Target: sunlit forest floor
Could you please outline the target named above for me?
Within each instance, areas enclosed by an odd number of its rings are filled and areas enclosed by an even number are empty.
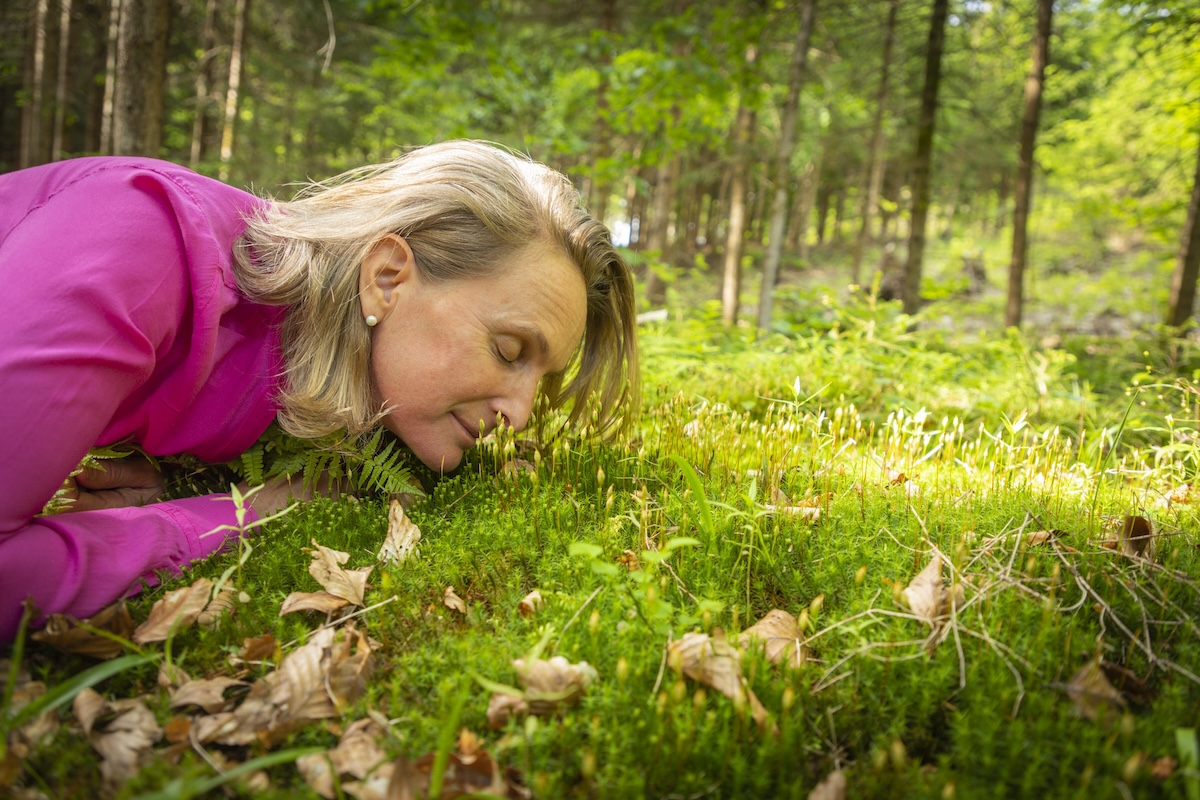
[[[347,797],[495,796],[560,798],[993,797],[1200,797],[1195,724],[1200,715],[1200,573],[1196,474],[1200,397],[1191,381],[1192,347],[1150,328],[1166,295],[1166,265],[1135,255],[1034,278],[1024,337],[1001,329],[1002,263],[986,255],[989,288],[962,295],[961,254],[943,242],[930,250],[929,304],[915,320],[835,280],[838,253],[816,254],[814,270],[785,272],[776,332],[721,328],[711,274],[682,275],[671,288],[668,320],[641,329],[645,399],[640,426],[622,441],[605,445],[583,432],[547,441],[501,437],[485,443],[456,475],[427,481],[428,497],[404,499],[421,539],[386,498],[315,502],[289,513],[235,549],[127,603],[133,622],[158,628],[165,642],[122,627],[104,637],[117,659],[99,662],[31,641],[16,653],[4,715],[12,790],[19,797]],[[208,619],[193,623],[152,607],[194,585]],[[280,614],[293,592],[324,592],[323,609]]]

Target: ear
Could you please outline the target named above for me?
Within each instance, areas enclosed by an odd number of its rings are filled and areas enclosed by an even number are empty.
[[[359,295],[363,316],[373,315],[382,321],[394,308],[398,299],[398,289],[415,277],[416,268],[414,255],[406,240],[397,234],[386,234],[370,248],[360,267],[359,286]]]

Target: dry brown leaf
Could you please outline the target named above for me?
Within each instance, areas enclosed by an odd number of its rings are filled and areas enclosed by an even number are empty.
[[[249,687],[249,683],[226,677],[217,677],[210,679],[194,680],[184,684],[170,694],[170,708],[176,709],[195,705],[210,714],[231,709],[240,693],[229,691],[234,687]]]
[[[668,648],[668,661],[673,668],[696,681],[715,689],[731,699],[736,707],[749,702],[752,716],[760,726],[766,726],[767,712],[745,681],[741,669],[740,656],[737,650],[729,644],[722,633],[718,632],[711,637],[706,634],[693,632],[684,635],[681,639],[671,642]]]
[[[559,706],[574,704],[597,678],[597,672],[586,661],[573,664],[560,655],[547,660],[535,659],[527,662],[523,659],[513,660],[513,666],[525,691],[524,698],[531,714],[542,716],[553,713]]]
[[[191,676],[176,664],[169,664],[164,661],[159,667],[157,678],[157,683],[160,688],[174,690],[183,685],[192,681]]]
[[[173,630],[177,633],[192,625],[208,604],[213,584],[211,580],[201,577],[191,585],[171,591],[153,605],[148,619],[134,631],[133,640],[139,644],[166,640]]]
[[[490,698],[486,713],[490,729],[499,730],[505,727],[510,719],[523,717],[529,713],[529,707],[523,696],[497,692]]]
[[[112,659],[123,652],[124,648],[120,643],[82,627],[80,622],[68,615],[52,614],[47,617],[45,628],[33,633],[31,638],[65,653],[83,655],[102,660]],[[127,640],[132,636],[134,629],[133,621],[123,600],[106,607],[82,622],[90,627],[110,633]]]
[[[306,644],[284,658],[275,674],[278,678],[271,696],[272,702],[283,709],[287,718],[315,720],[337,716],[337,710],[325,687],[325,680],[329,663],[328,652],[337,631],[332,628],[322,628],[315,632]]]
[[[1038,546],[1044,544],[1054,536],[1056,532],[1049,530],[1041,530],[1027,534],[1026,539],[1027,543],[1031,546]]]
[[[371,644],[365,632],[358,632],[356,640],[351,640],[352,629],[342,639],[335,641],[330,650],[330,662],[327,685],[327,690],[336,707],[341,708],[362,696],[365,692],[374,664]]]
[[[530,616],[540,609],[544,602],[539,590],[535,589],[527,594],[520,602],[518,606],[518,610],[522,617],[526,617]]]
[[[885,473],[888,486],[896,485],[900,485],[905,483],[909,480],[907,475],[901,471],[888,468]]]
[[[335,797],[334,774],[340,779],[349,776],[362,780],[385,766],[390,766],[387,756],[379,744],[379,740],[384,734],[383,729],[370,718],[358,720],[351,724],[342,736],[337,746],[326,753],[304,756],[297,760],[297,767],[305,781],[314,791],[331,800]],[[391,777],[389,768],[382,787],[386,791],[386,780]],[[362,795],[353,793],[357,798]]]
[[[847,783],[844,773],[838,768],[832,772],[808,794],[808,800],[844,800],[846,796]]]
[[[279,616],[301,611],[317,611],[323,613],[330,613],[348,605],[351,601],[327,592],[321,592],[293,592],[286,597],[281,606]]]
[[[944,585],[941,577],[942,561],[940,555],[935,555],[902,593],[912,613],[936,630],[940,628],[950,612],[952,603],[956,607],[963,602],[963,590],[961,585],[955,586],[953,591]]]
[[[126,782],[135,775],[155,743],[162,739],[162,732],[153,715],[139,699],[127,699],[109,703],[90,688],[82,690],[75,698],[73,708],[91,745],[102,757],[100,768],[105,784],[110,787],[116,787]]]
[[[421,530],[407,516],[401,502],[394,498],[390,503],[388,519],[388,531],[384,541],[377,555],[377,560],[383,563],[393,565],[400,564],[409,559],[419,557],[418,544],[421,538]]]
[[[1160,781],[1164,781],[1170,779],[1174,773],[1178,765],[1178,761],[1170,756],[1162,756],[1154,761],[1150,770],[1152,777]]]
[[[1153,560],[1155,553],[1155,540],[1152,523],[1148,518],[1136,515],[1126,515],[1123,520],[1119,538],[1122,552],[1128,556]]]
[[[349,560],[349,554],[327,548],[312,540],[314,547],[311,551],[313,559],[309,566],[309,572],[322,586],[329,593],[347,600],[354,605],[363,606],[367,578],[374,567],[367,567],[356,570],[347,570],[342,567]]]
[[[763,646],[766,657],[773,663],[794,667],[802,666],[807,657],[807,649],[803,646],[801,635],[796,618],[789,613],[779,609],[772,609],[764,617],[739,635],[739,646],[745,650],[756,641]]]
[[[1103,711],[1111,713],[1126,707],[1126,701],[1112,685],[1102,669],[1100,656],[1096,656],[1078,670],[1065,687],[1080,714],[1093,721],[1097,721]]]
[[[243,663],[269,660],[274,658],[277,643],[275,637],[269,633],[259,637],[247,638],[243,640],[243,646],[237,657]]]
[[[163,727],[164,737],[167,742],[174,744],[189,742],[192,724],[192,720],[188,715],[180,714],[171,718]]]
[[[519,780],[514,770],[501,771],[495,761],[485,752],[480,751],[470,755],[450,752],[443,776],[441,798],[455,798],[467,795],[489,795],[504,798],[527,798],[532,796]],[[387,796],[388,800],[423,800],[427,794],[435,756],[429,753],[414,761],[401,757],[395,761]]]
[[[467,614],[467,607],[464,600],[455,592],[454,587],[451,585],[446,587],[444,592],[443,601],[446,607],[463,614]]]
[[[236,591],[231,587],[223,589],[213,598],[205,609],[200,614],[197,619],[198,624],[209,629],[215,627],[220,620],[233,612],[236,606]]]
[[[17,780],[23,770],[23,761],[33,749],[45,742],[59,727],[57,711],[46,711],[13,730],[8,731],[7,747],[4,758],[0,760],[0,792]],[[4,711],[16,713],[47,691],[44,683],[31,680],[29,673],[24,668],[18,668],[9,705]],[[11,669],[10,659],[0,659],[0,675],[9,676]]]

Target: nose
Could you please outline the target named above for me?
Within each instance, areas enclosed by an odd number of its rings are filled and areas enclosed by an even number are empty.
[[[529,422],[536,395],[538,380],[536,376],[523,375],[518,379],[514,379],[503,394],[496,399],[494,411],[502,415],[506,423],[517,431],[523,430]]]

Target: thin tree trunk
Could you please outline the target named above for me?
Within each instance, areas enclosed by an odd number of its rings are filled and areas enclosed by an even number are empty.
[[[206,0],[205,19],[201,42],[202,51],[197,65],[194,85],[195,91],[195,104],[191,145],[189,159],[189,165],[194,169],[198,166],[204,155],[204,142],[207,125],[209,104],[210,104],[209,92],[215,44],[215,23],[217,0]]]
[[[808,52],[815,16],[817,0],[804,0],[801,10],[799,31],[794,47],[789,74],[788,92],[781,124],[781,133],[774,164],[775,189],[771,207],[767,249],[765,258],[758,314],[758,328],[769,329],[771,324],[774,291],[777,280],[786,230],[788,195],[791,173],[791,161],[795,143],[795,134],[800,92],[805,79]]]
[[[1052,0],[1038,0],[1037,13],[1037,28],[1034,43],[1031,67],[1025,86],[1024,111],[1020,141],[1013,221],[1012,250],[1009,273],[1005,323],[1006,327],[1020,327],[1023,308],[1023,285],[1026,263],[1027,243],[1027,224],[1032,193],[1034,154],[1045,72],[1048,61],[1051,28]]]
[[[224,122],[222,131],[219,178],[223,181],[228,180],[230,163],[233,156],[235,123],[237,119],[239,91],[242,69],[245,32],[249,9],[249,0],[236,0],[235,23],[229,66],[228,84],[224,109]]]
[[[1200,151],[1198,151],[1196,173],[1186,222],[1182,233],[1180,247],[1172,282],[1167,320],[1167,324],[1174,327],[1181,327],[1193,316],[1197,282],[1200,277]]]
[[[55,93],[55,108],[51,154],[51,160],[56,161],[62,158],[67,100],[68,55],[70,50],[71,15],[72,5],[71,0],[61,0],[61,18],[59,32],[59,46]]]
[[[588,207],[593,216],[604,222],[612,189],[611,169],[609,163],[612,157],[612,129],[609,121],[610,107],[608,96],[614,49],[613,39],[616,34],[618,22],[617,9],[617,0],[603,0],[599,29],[605,34],[601,42],[602,50],[597,68],[599,72],[599,80],[596,93],[595,129],[588,197]]]
[[[646,250],[658,252],[658,260],[669,265],[671,257],[669,236],[671,227],[670,220],[674,187],[673,175],[678,171],[671,166],[678,157],[664,155],[662,161],[657,165],[653,204],[649,229],[646,238]],[[666,286],[648,259],[645,280],[646,301],[650,306],[661,305],[665,302]]]
[[[862,259],[876,209],[878,205],[884,172],[883,145],[884,119],[889,89],[890,65],[900,0],[888,0],[889,8],[885,31],[881,68],[881,75],[873,115],[871,143],[869,153],[869,176],[860,211],[861,224],[854,247],[851,274],[851,284],[860,284]]]
[[[32,51],[29,59],[26,86],[29,100],[22,113],[22,133],[19,161],[20,167],[28,167],[39,163],[42,149],[43,111],[45,92],[47,21],[49,10],[49,0],[37,0],[31,20],[31,31]]]
[[[920,285],[925,244],[926,222],[930,199],[930,179],[934,133],[946,21],[948,16],[949,0],[935,0],[931,16],[926,58],[926,70],[918,128],[917,144],[914,161],[913,201],[907,263],[905,269],[902,295],[904,312],[911,315],[918,310],[920,303]]]
[[[101,117],[99,151],[103,154],[111,154],[113,150],[113,131],[115,112],[115,103],[117,79],[117,63],[120,46],[119,29],[123,0],[110,0],[109,13],[109,23],[106,52],[105,85]]]
[[[163,122],[163,102],[166,68],[166,42],[170,8],[168,0],[121,0],[112,135],[113,153],[117,155],[157,155],[161,145]]]
[[[801,261],[807,262],[811,254],[811,246],[809,240],[809,230],[812,224],[812,217],[821,183],[824,148],[819,146],[811,161],[806,167],[800,182],[798,205],[796,213],[797,252]]]
[[[732,160],[730,178],[730,213],[726,239],[722,287],[722,322],[727,327],[732,327],[736,322],[740,297],[741,279],[741,259],[743,251],[747,209],[746,200],[750,154],[749,147],[756,115],[747,96],[750,80],[743,83],[732,139]],[[748,71],[752,71],[757,60],[758,50],[756,45],[750,45],[745,52],[745,66]]]

